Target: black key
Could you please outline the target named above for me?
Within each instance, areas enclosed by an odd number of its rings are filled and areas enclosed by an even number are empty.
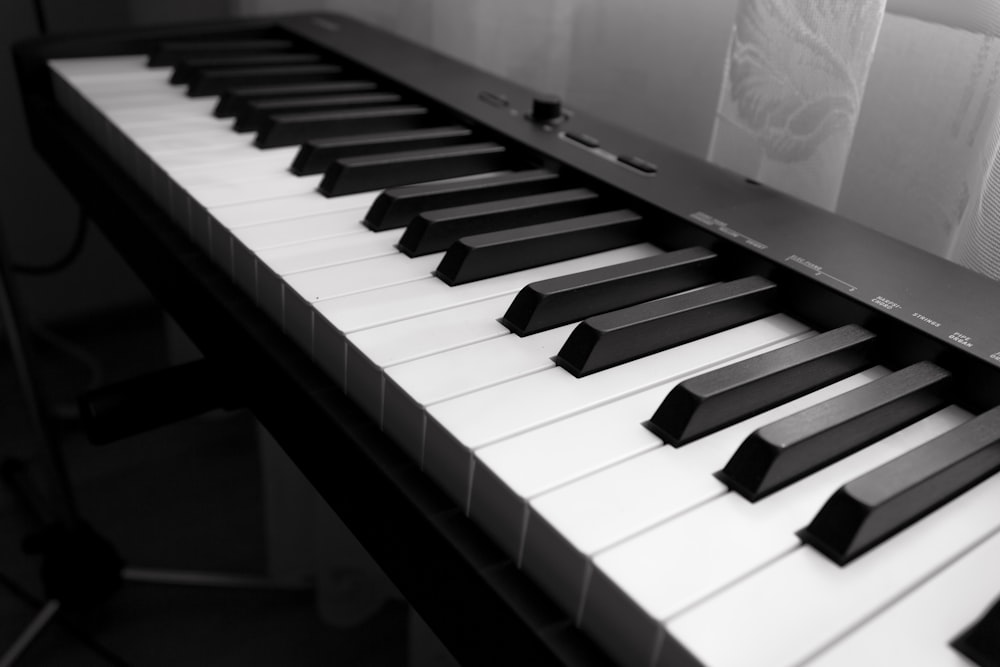
[[[309,140],[305,142],[296,156],[290,170],[297,175],[307,175],[325,172],[335,161],[341,158],[409,150],[415,150],[468,143],[473,134],[470,129],[458,126],[442,126],[423,129]]]
[[[993,409],[853,480],[835,492],[805,529],[799,532],[800,538],[840,564],[845,564],[931,512],[1000,469],[1000,408]]]
[[[346,110],[292,114],[280,114],[267,117],[262,124],[255,143],[258,147],[263,148],[301,144],[310,139],[351,135],[417,128],[429,125],[434,120],[428,109],[417,105],[391,105],[380,107],[370,107]]]
[[[952,642],[952,646],[972,661],[979,667],[1000,667],[1000,600],[997,600],[987,612],[970,627]]]
[[[366,215],[365,225],[376,231],[406,227],[420,212],[466,205],[486,201],[530,195],[553,190],[561,184],[559,174],[541,169],[523,171],[456,182],[419,184],[387,190],[378,197]]]
[[[363,92],[376,90],[377,86],[376,82],[360,80],[339,80],[337,81],[327,81],[230,88],[222,93],[219,101],[213,113],[217,117],[221,118],[238,116],[252,102],[291,97],[320,96]]]
[[[220,39],[208,41],[168,41],[159,43],[149,58],[148,67],[155,67],[173,66],[182,59],[226,54],[274,52],[292,51],[296,46],[291,40],[283,39]]]
[[[511,167],[511,158],[506,148],[498,144],[488,143],[467,144],[394,153],[342,158],[334,162],[327,171],[318,189],[320,193],[328,197],[379,189],[428,180],[436,180],[490,172]]]
[[[237,116],[233,128],[238,132],[257,131],[266,116],[283,113],[296,113],[343,109],[354,107],[374,106],[384,104],[397,104],[401,102],[401,96],[394,93],[372,92],[368,93],[286,98],[255,101],[248,102]]]
[[[859,326],[849,325],[704,374],[680,383],[667,396],[646,426],[666,441],[676,445],[684,444],[702,436],[832,383],[871,365],[870,358],[875,336]]]
[[[776,286],[768,280],[757,276],[753,276],[640,304],[586,319],[575,328],[554,359],[556,363],[576,376],[581,377],[761,318],[775,312]]]
[[[612,311],[702,286],[712,280],[711,271],[716,261],[716,254],[699,246],[611,266],[599,268],[529,284],[519,292],[500,321],[514,333],[524,336],[553,328],[602,313]]]
[[[419,256],[445,250],[454,242],[464,236],[489,232],[563,219],[608,208],[610,204],[602,201],[597,194],[587,189],[579,188],[429,211],[420,214],[408,225],[398,245],[399,249],[411,257]]]
[[[733,489],[751,501],[760,499],[817,470],[829,465],[941,408],[947,402],[944,395],[950,376],[948,372],[928,362],[920,362],[836,397],[758,429],[745,440],[717,477]]]
[[[643,219],[637,214],[628,210],[619,210],[571,219],[461,238],[450,247],[434,273],[448,285],[457,285],[633,244],[642,240]]]
[[[189,85],[188,96],[197,97],[223,94],[229,88],[266,85],[272,84],[328,81],[342,75],[342,67],[330,64],[306,64],[285,66],[207,69],[199,71]]]
[[[185,58],[176,63],[174,72],[170,80],[171,84],[186,84],[192,82],[199,71],[209,69],[237,68],[311,64],[322,62],[320,55],[313,53],[293,53],[277,53],[203,56],[199,57]]]

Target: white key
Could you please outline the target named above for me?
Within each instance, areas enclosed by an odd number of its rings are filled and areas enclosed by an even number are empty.
[[[246,147],[248,151],[257,150],[246,136],[233,133],[222,127],[204,127],[196,128],[192,131],[185,131],[184,127],[171,126],[170,124],[161,124],[130,129],[126,133],[135,146],[152,158],[164,153],[199,149],[207,146],[230,147]]]
[[[627,664],[648,663],[661,637],[663,622],[702,599],[800,546],[795,531],[805,527],[826,501],[841,485],[963,423],[971,415],[954,407],[928,417],[772,495],[753,503],[732,491],[639,534],[595,556],[580,623],[617,659]]]
[[[320,197],[315,191],[321,178],[317,176],[300,178],[288,173],[287,166],[290,162],[283,162],[280,167],[260,160],[262,153],[253,153],[240,163],[214,165],[213,172],[205,172],[176,174],[168,182],[167,190],[173,214],[184,215],[193,232],[203,234],[205,238],[218,239],[209,248],[214,256],[221,247],[218,242],[229,242],[229,227],[217,224],[213,217],[204,215],[205,210],[301,195]]]
[[[316,345],[315,359],[360,404],[401,447],[419,461],[422,450],[422,412],[419,416],[420,430],[416,430],[412,422],[394,410],[390,411],[391,419],[383,420],[384,368],[460,347],[470,343],[509,335],[508,330],[496,320],[497,313],[505,312],[512,298],[509,294],[475,302],[442,311],[437,311],[386,325],[367,329],[347,335],[344,344],[336,342],[342,339],[339,331],[324,336],[325,343]]]
[[[910,667],[972,667],[973,663],[950,646],[951,642],[977,620],[1000,595],[1000,533],[995,533],[984,542],[976,546],[942,571],[923,583],[915,590],[807,663],[811,667],[837,667],[845,665],[906,665]]]
[[[289,178],[288,170],[298,151],[297,147],[285,148],[263,151],[240,146],[227,152],[213,151],[203,151],[196,163],[183,166],[172,166],[164,171],[182,187],[196,187],[211,184],[235,184],[250,177],[265,179],[274,178],[276,173],[283,178]],[[164,161],[157,159],[161,166]]]
[[[552,357],[556,355],[576,324],[570,324],[522,338],[511,334],[479,343],[465,346],[447,353],[423,358],[389,368],[386,372],[391,382],[420,404],[426,406],[527,374],[553,367]]]
[[[334,215],[322,214],[229,229],[234,238],[240,242],[249,250],[255,253],[265,250],[303,243],[307,243],[321,239],[358,233],[366,229],[360,224],[369,208],[356,208],[343,213],[350,213],[348,223],[341,225],[333,224]]]
[[[280,276],[286,276],[319,268],[388,255],[396,256],[400,253],[395,246],[404,230],[391,230],[375,233],[361,225],[362,215],[355,209],[330,216],[330,228],[335,229],[353,229],[355,233],[345,236],[338,236],[262,250],[256,253],[259,260]],[[405,257],[401,257],[401,262],[410,261]]]
[[[776,315],[582,378],[577,378],[560,368],[553,368],[431,406],[428,410],[424,462],[426,471],[464,508],[468,507],[474,451],[486,445],[663,383],[805,332],[807,327],[787,317]]]
[[[412,442],[416,460],[422,463],[426,410],[436,403],[529,374],[554,367],[551,357],[556,354],[575,325],[568,325],[523,338],[510,334],[469,345],[444,353],[426,357],[385,369],[384,374],[384,386],[381,398],[382,412],[391,416],[390,422],[401,435]]]
[[[244,145],[248,143],[245,138],[234,134],[225,123],[210,117],[189,117],[185,116],[159,122],[135,123],[126,126],[116,121],[115,113],[106,114],[112,124],[128,136],[139,149],[154,155],[158,145],[168,138],[176,140],[185,137],[197,137],[197,143],[185,144],[185,146],[223,145]]]
[[[714,667],[783,667],[798,664],[815,655],[886,608],[1000,528],[1000,476],[993,476],[843,567],[805,545],[692,608],[665,624],[667,633],[704,664]],[[665,642],[658,664],[670,664],[672,642]]]
[[[264,251],[292,246],[306,247],[315,241],[340,237],[351,237],[368,232],[360,223],[367,209],[363,208],[323,214],[229,229],[228,244],[221,232],[213,235],[213,256],[224,266],[228,256],[233,279],[251,295],[257,295],[256,283],[258,255]]]
[[[376,234],[362,228],[360,233],[274,249],[257,254],[256,268],[257,296],[262,307],[278,321],[285,323],[287,331],[307,350],[314,346],[311,339],[313,327],[312,300],[294,292],[287,286],[294,277],[342,267],[338,281],[323,285],[323,293],[344,294],[381,287],[382,282],[393,284],[398,281],[394,276],[403,276],[410,281],[428,277],[430,268],[425,261],[410,262],[398,253],[386,237],[398,237],[399,233],[389,232]],[[350,277],[355,270],[365,271],[366,261],[390,260],[395,271],[386,271],[380,275],[362,274],[355,280]]]
[[[108,118],[112,115],[124,112],[129,122],[133,121],[132,117],[145,109],[160,107],[173,107],[184,103],[188,100],[181,87],[165,87],[157,85],[139,86],[133,83],[126,83],[100,89],[81,90],[84,98],[100,110],[103,117]],[[136,120],[139,125],[146,124],[146,121]]]
[[[157,155],[156,159],[159,166],[163,168],[166,174],[173,175],[190,170],[207,169],[216,165],[238,163],[245,159],[250,155],[258,155],[266,157],[277,156],[286,156],[289,167],[298,151],[298,147],[285,147],[270,149],[262,151],[252,146],[248,142],[238,146],[206,146],[193,150],[177,152],[163,152]]]
[[[544,492],[663,445],[659,437],[641,426],[663,399],[668,383],[501,441],[476,450],[473,467],[469,514],[511,558],[519,561],[528,514],[528,500]]]
[[[228,229],[258,224],[346,210],[351,210],[370,207],[381,191],[372,191],[334,198],[328,198],[312,193],[282,197],[267,201],[223,206],[211,209],[209,213],[214,222]]]
[[[257,302],[268,314],[284,327],[305,350],[313,348],[315,335],[314,310],[316,301],[373,290],[402,283],[433,279],[430,274],[440,261],[442,253],[401,262],[399,257],[391,255],[340,264],[283,276],[277,274],[261,261],[257,261]],[[343,337],[337,332],[338,341]]]
[[[256,225],[325,215],[339,229],[352,227],[358,230],[365,230],[361,224],[364,214],[382,191],[374,191],[334,198],[327,198],[310,191],[298,194],[257,201],[214,207],[196,217],[191,228],[192,237],[204,239],[203,246],[210,248],[211,255],[223,264],[229,256],[229,261],[236,265],[234,235],[236,231]],[[308,252],[308,244],[304,243],[301,248]],[[297,178],[288,174],[287,178]],[[258,259],[254,255],[253,264]]]
[[[184,91],[184,87],[176,85],[170,83],[171,74],[163,70],[153,70],[146,68],[127,72],[105,73],[100,75],[81,77],[71,74],[67,77],[85,94],[100,97],[106,96],[112,98],[134,96],[153,92],[163,95]]]
[[[224,126],[228,125],[225,120],[213,118],[212,113],[217,101],[211,98],[192,99],[184,97],[176,102],[164,104],[156,104],[143,107],[113,110],[104,114],[120,128],[128,128],[138,125],[173,123],[178,120],[196,117],[206,119]]]
[[[592,555],[647,528],[725,494],[728,488],[713,476],[732,455],[746,437],[761,426],[879,377],[885,371],[875,370],[857,375],[714,433],[682,447],[660,447],[531,499],[526,520],[521,558],[521,566],[571,614],[578,614]],[[673,382],[662,393],[661,398],[677,383]],[[649,419],[651,411],[640,419]],[[632,428],[642,428],[639,421]]]
[[[251,173],[236,183],[223,179],[202,178],[195,182],[178,179],[179,186],[205,208],[210,208],[278,198],[301,194],[313,194],[319,185],[322,175],[299,177],[289,174],[286,167],[271,168],[265,173]]]
[[[83,83],[90,80],[112,77],[135,72],[157,72],[146,67],[148,60],[146,55],[122,55],[118,56],[108,56],[53,59],[48,61],[49,67],[76,82]],[[159,74],[165,74],[164,70],[159,70]]]
[[[161,198],[175,198],[179,203],[191,200],[182,186],[186,183],[197,183],[203,174],[208,178],[232,183],[241,177],[245,170],[252,174],[269,166],[285,171],[292,162],[298,149],[277,149],[270,151],[260,151],[248,145],[207,146],[194,150],[158,153],[153,161],[148,156],[144,157],[154,177],[153,182],[154,193]],[[287,178],[289,174],[283,174],[283,178]]]

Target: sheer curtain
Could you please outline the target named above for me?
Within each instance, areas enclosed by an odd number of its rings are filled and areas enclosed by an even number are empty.
[[[1000,127],[1000,6],[993,0],[962,0],[945,4],[929,0],[890,0],[876,49],[837,209],[843,214],[1000,280],[1000,205],[1000,174],[996,174]]]

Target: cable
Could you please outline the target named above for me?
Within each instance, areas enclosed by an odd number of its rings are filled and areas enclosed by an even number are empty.
[[[80,366],[86,372],[87,377],[83,384],[85,390],[91,390],[101,385],[104,381],[104,365],[97,356],[86,350],[84,346],[36,322],[29,324],[29,331],[40,341],[47,343],[49,347]],[[48,407],[49,414],[52,418],[65,422],[74,422],[80,419],[79,409],[75,400],[57,399],[52,398],[49,402]]]
[[[32,4],[39,29],[40,35],[47,35],[49,31],[47,21],[45,15],[44,8],[42,4],[42,0],[33,0]]]
[[[58,272],[68,267],[80,256],[86,241],[88,223],[88,219],[84,211],[80,209],[77,220],[76,228],[72,242],[69,248],[62,256],[50,263],[41,265],[32,265],[14,264],[13,268],[16,272],[28,275],[44,275]]]
[[[86,372],[88,377],[84,384],[85,389],[93,389],[104,383],[104,366],[97,356],[86,350],[84,346],[36,322],[35,322],[29,325],[29,331],[35,335],[37,339],[45,342],[52,348],[61,353],[66,357],[78,363]]]
[[[40,265],[20,265],[15,263],[12,267],[15,272],[31,275],[44,275],[59,272],[67,267],[78,258],[82,251],[86,237],[87,225],[87,218],[81,208],[78,216],[76,230],[70,247],[64,255],[51,263]],[[32,6],[40,35],[47,35],[49,31],[49,26],[42,0],[32,0]]]

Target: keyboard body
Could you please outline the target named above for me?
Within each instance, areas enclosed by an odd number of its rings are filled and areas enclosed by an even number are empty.
[[[38,150],[141,279],[205,354],[226,369],[241,397],[460,661],[471,664],[605,664],[616,661],[593,641],[608,646],[600,618],[551,592],[547,580],[561,575],[542,559],[529,578],[521,569],[536,557],[496,546],[497,532],[476,516],[476,489],[449,485],[458,473],[424,458],[428,442],[416,443],[408,424],[405,370],[389,375],[403,409],[396,415],[386,387],[381,411],[362,400],[367,389],[337,376],[342,353],[350,370],[352,354],[369,349],[350,336],[332,353],[326,352],[325,323],[288,291],[298,279],[267,283],[259,266],[252,284],[239,276],[238,233],[222,236],[211,214],[158,189],[171,178],[140,161],[86,109],[78,108],[49,65],[74,59],[128,57],[147,53],[162,40],[288,36],[334,56],[423,104],[446,110],[457,123],[523,157],[533,167],[560,173],[577,185],[614,197],[653,222],[649,241],[667,247],[700,246],[716,252],[725,264],[724,275],[759,274],[780,286],[782,311],[806,328],[791,327],[789,336],[859,324],[881,337],[879,363],[891,370],[930,360],[962,379],[949,390],[954,408],[974,415],[1000,403],[1000,286],[983,277],[676,151],[656,145],[572,108],[560,124],[539,123],[530,118],[535,93],[350,20],[332,16],[301,16],[272,21],[248,21],[31,42],[15,52],[33,139]],[[710,664],[668,633],[648,652],[638,631],[635,652],[664,664]],[[617,662],[631,663],[629,648],[611,650]],[[599,137],[600,148],[582,144],[570,135]],[[733,628],[719,627],[720,642]]]

